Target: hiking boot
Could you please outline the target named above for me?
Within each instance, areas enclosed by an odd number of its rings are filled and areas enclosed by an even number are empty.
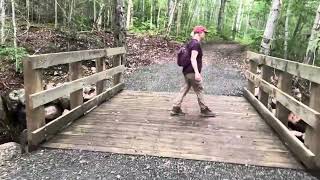
[[[201,116],[204,117],[216,117],[216,114],[212,112],[209,108],[204,108],[206,109],[202,109],[201,112]]]
[[[170,116],[184,116],[185,114],[180,107],[173,107],[170,114],[172,115]]]

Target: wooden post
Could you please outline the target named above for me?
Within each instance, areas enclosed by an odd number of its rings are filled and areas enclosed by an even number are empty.
[[[101,72],[106,70],[105,60],[104,58],[100,58],[96,60],[96,68],[97,72]],[[97,95],[101,94],[106,88],[106,81],[104,80],[102,81],[100,81],[96,83],[97,91]]]
[[[250,60],[249,64],[250,68],[249,66],[249,71],[255,74],[257,73],[257,63],[254,63],[256,62]],[[253,94],[255,94],[255,84],[249,80],[248,81],[248,90]]]
[[[83,89],[76,91],[70,94],[70,105],[71,109],[73,109],[78,106],[82,104],[83,104]],[[69,64],[70,80],[71,81],[81,78],[81,62],[74,62],[76,63],[71,63]]]
[[[280,89],[284,92],[290,95],[291,94],[291,90],[292,86],[291,85],[292,75],[288,74],[290,73],[282,72],[283,71],[279,72],[279,76],[278,87]],[[286,107],[281,104],[282,103],[277,102],[276,107],[276,116],[284,125],[288,126],[288,116],[290,112]]]
[[[270,78],[271,78],[273,71],[273,69],[271,67],[264,65],[263,64],[261,73],[262,75],[262,79],[263,79],[268,82],[270,82]],[[261,89],[260,90],[260,100],[267,108],[268,106],[268,104],[269,94],[265,92]]]
[[[35,150],[38,144],[32,142],[32,132],[45,125],[45,116],[44,109],[43,105],[33,109],[31,105],[29,97],[33,94],[39,92],[43,90],[42,79],[42,74],[41,70],[33,70],[32,67],[32,61],[28,59],[23,60],[24,66],[24,85],[25,89],[26,105],[26,112],[27,130],[27,134],[28,148],[31,152],[31,150]]]
[[[320,170],[320,167],[320,143],[320,122],[319,122],[316,128],[314,128],[308,127],[306,131],[306,136],[305,143],[308,148],[315,154],[317,158],[315,160],[317,161],[316,164]],[[320,86],[319,84],[311,83],[311,87],[310,106],[311,108],[319,112],[320,112]]]

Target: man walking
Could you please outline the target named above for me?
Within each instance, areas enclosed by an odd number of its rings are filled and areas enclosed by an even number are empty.
[[[185,82],[173,106],[171,113],[172,116],[184,115],[184,114],[181,108],[182,103],[184,98],[189,91],[191,87],[192,87],[197,96],[199,105],[200,106],[201,116],[206,117],[215,117],[216,115],[205,105],[203,93],[203,80],[201,75],[202,65],[202,58],[203,54],[200,42],[204,39],[207,32],[208,32],[206,28],[202,26],[196,26],[193,30],[192,40],[186,45],[186,49],[191,57],[184,60],[187,61],[187,65],[183,66],[183,71]]]

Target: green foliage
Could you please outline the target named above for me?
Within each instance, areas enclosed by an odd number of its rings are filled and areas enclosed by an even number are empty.
[[[21,47],[17,48],[9,47],[5,47],[0,49],[0,59],[8,60],[13,63],[15,63],[16,71],[18,72],[22,72],[23,68],[22,67],[22,59],[27,55],[27,51],[23,48]]]

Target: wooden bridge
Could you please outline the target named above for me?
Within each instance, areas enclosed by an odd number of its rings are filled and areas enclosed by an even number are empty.
[[[73,149],[129,154],[191,159],[263,166],[301,169],[305,168],[316,169],[320,167],[320,129],[319,125],[320,117],[320,68],[286,60],[249,52],[247,61],[250,65],[250,71],[247,70],[248,88],[244,88],[245,97],[207,96],[206,98],[209,105],[219,115],[215,118],[200,118],[194,95],[188,95],[183,109],[188,113],[183,117],[170,117],[169,112],[173,99],[177,94],[173,93],[153,92],[140,92],[123,90],[125,86],[120,80],[121,73],[125,70],[122,60],[125,48],[115,48],[30,56],[24,60],[24,71],[26,95],[26,106],[28,137],[27,137],[29,149],[34,149],[40,146],[52,148]],[[42,72],[47,67],[69,63],[70,81],[58,87],[43,91]],[[70,95],[72,111],[46,124],[44,114],[44,105],[66,95]],[[310,105],[306,105],[290,96],[290,80],[293,75],[311,81]],[[289,111],[299,115],[308,125],[304,144],[291,134],[287,126],[287,119]],[[81,77],[81,61],[96,60],[97,73],[87,77]],[[97,84],[97,96],[87,102],[83,102],[82,92],[83,86]],[[277,102],[276,116],[268,110],[267,106],[269,97],[275,98]],[[277,88],[269,82],[271,75],[276,71],[280,75],[279,84]],[[115,56],[113,62],[113,68],[106,69],[104,61],[106,57]],[[253,94],[255,87],[260,87],[261,94],[258,99]],[[113,78],[113,86],[106,89],[106,80]],[[262,66],[262,79],[257,74],[257,66]]]

